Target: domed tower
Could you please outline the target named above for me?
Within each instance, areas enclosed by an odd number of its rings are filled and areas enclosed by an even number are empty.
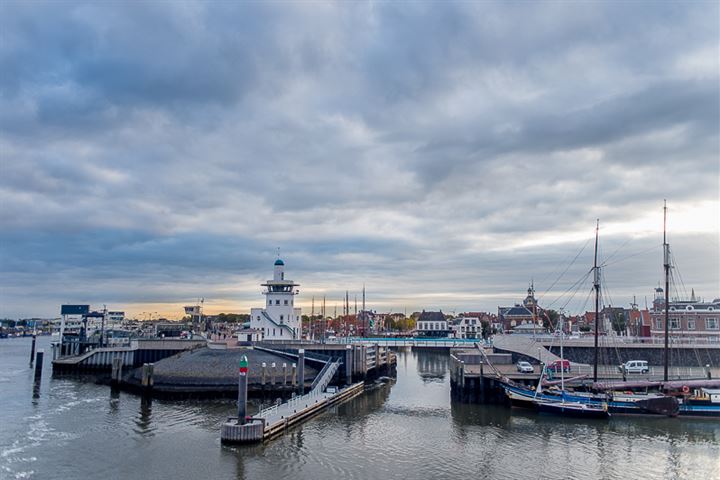
[[[263,293],[266,297],[265,308],[251,308],[251,328],[260,329],[264,338],[270,340],[289,340],[301,338],[300,320],[301,308],[294,308],[294,296],[299,293],[296,289],[299,285],[290,280],[286,280],[284,276],[284,269],[285,265],[282,259],[278,258],[274,263],[273,278],[260,286],[266,287]]]

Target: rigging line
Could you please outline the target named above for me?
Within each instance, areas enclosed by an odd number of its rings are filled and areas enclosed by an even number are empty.
[[[684,298],[689,298],[687,295],[687,289],[684,283],[680,269],[675,260],[674,255],[671,254],[671,257],[673,268],[674,266],[673,270],[677,272],[678,277],[680,281],[679,283],[682,287],[682,292],[684,296]]]
[[[578,283],[581,283],[585,281],[589,276],[592,272],[593,270],[591,269],[580,279],[573,284],[564,292],[549,304],[546,306],[549,307],[553,305],[553,304],[561,299],[568,293],[573,289],[575,288]]]
[[[604,262],[608,262],[614,256],[624,247],[634,238],[630,237],[621,245],[608,257],[606,258]]]
[[[585,299],[580,310],[581,311],[585,310],[588,301],[594,290],[594,287],[593,287],[589,290],[588,294]]]
[[[593,238],[588,238],[588,239],[581,249],[563,271],[543,294],[538,297],[538,301],[542,299],[548,292],[552,290],[552,289],[562,277],[569,269],[583,252],[592,239]]]
[[[561,308],[561,309],[565,309],[570,302],[582,287],[584,284],[584,282],[580,283],[579,282],[578,286],[573,293],[568,299],[565,303]]]
[[[647,253],[654,250],[658,248],[658,245],[657,245],[652,246],[652,247],[618,259],[613,262],[609,263],[605,263],[605,262],[600,265],[600,267],[605,267],[611,265],[613,265],[634,257]]]

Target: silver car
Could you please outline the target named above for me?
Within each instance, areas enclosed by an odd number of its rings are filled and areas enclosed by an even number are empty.
[[[525,373],[531,373],[535,372],[533,367],[529,362],[525,361],[521,361],[516,364],[518,372]]]

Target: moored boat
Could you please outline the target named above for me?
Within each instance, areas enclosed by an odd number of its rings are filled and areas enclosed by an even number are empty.
[[[578,402],[560,401],[561,402],[539,400],[535,402],[538,412],[570,417],[583,418],[607,419],[610,415],[608,411],[607,404],[598,405]]]

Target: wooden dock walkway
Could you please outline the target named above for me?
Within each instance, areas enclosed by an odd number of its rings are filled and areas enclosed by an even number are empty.
[[[221,431],[221,441],[228,443],[244,443],[257,442],[271,439],[281,434],[290,427],[299,423],[320,412],[326,407],[351,398],[361,393],[364,389],[364,382],[359,382],[344,388],[338,389],[334,387],[327,388],[329,383],[335,374],[341,363],[338,361],[327,364],[314,383],[314,387],[307,394],[294,397],[286,402],[264,409],[251,418],[243,425],[238,424],[238,417],[230,417],[223,425]]]

